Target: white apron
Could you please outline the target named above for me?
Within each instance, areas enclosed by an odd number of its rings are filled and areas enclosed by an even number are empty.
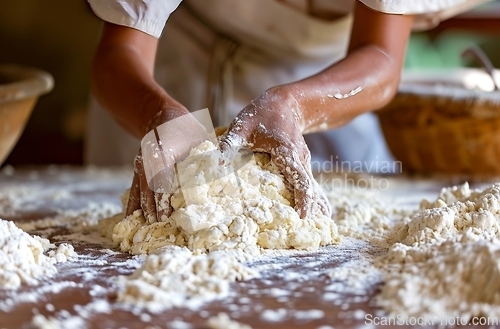
[[[193,1],[185,0],[170,17],[160,41],[158,50],[155,77],[171,96],[193,111],[209,107],[215,126],[228,125],[245,105],[271,87],[299,80],[312,75],[344,57],[347,48],[352,20],[351,15],[329,22],[312,17],[278,2],[266,0],[239,1],[229,0],[217,0]],[[328,132],[306,135],[306,139],[311,150],[313,161],[333,160],[370,162],[393,160],[388,152],[375,115],[368,113],[358,117],[348,125]],[[99,165],[114,165],[131,164],[139,148],[139,142],[127,134],[96,102],[92,100],[86,157],[88,163]]]

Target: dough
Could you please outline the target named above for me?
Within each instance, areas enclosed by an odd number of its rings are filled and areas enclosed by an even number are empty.
[[[219,250],[239,250],[250,255],[259,255],[261,248],[278,249],[287,249],[292,248],[309,250],[338,242],[337,228],[333,220],[317,211],[309,218],[301,219],[293,208],[294,204],[293,195],[278,169],[266,154],[255,154],[249,162],[240,154],[234,159],[233,168],[240,168],[235,172],[231,172],[231,167],[219,165],[222,159],[215,145],[207,140],[191,151],[190,156],[178,165],[179,180],[184,188],[173,193],[171,201],[174,210],[171,216],[151,224],[146,221],[140,209],[115,225],[111,237],[114,242],[119,244],[122,251],[141,254],[169,245],[184,246],[193,251],[200,252],[209,252]]]

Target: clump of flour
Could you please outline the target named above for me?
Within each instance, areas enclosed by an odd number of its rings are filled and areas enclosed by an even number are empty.
[[[473,316],[500,315],[500,182],[482,190],[470,190],[467,184],[457,187],[443,189],[438,199],[434,203],[424,200],[421,204],[422,209],[395,228],[389,239],[391,245],[386,255],[382,256],[377,265],[386,272],[385,282],[378,302],[392,313],[400,313],[417,316],[427,313],[439,314],[452,317],[458,314],[463,318],[469,319]]]
[[[172,194],[171,203],[174,211],[171,216],[151,224],[145,219],[140,209],[114,226],[112,240],[120,245],[121,250],[137,254],[147,253],[152,250],[169,245],[184,246],[194,251],[207,252],[218,250],[241,250],[250,255],[259,255],[261,248],[274,249],[315,249],[338,241],[337,228],[333,220],[321,214],[319,209],[309,218],[301,219],[294,209],[293,193],[287,188],[284,178],[279,170],[267,154],[257,154],[245,165],[242,157],[236,158],[232,165],[240,170],[231,173],[227,166],[220,165],[222,158],[214,144],[207,141],[192,150],[189,157],[178,165],[180,188]]]
[[[206,324],[208,328],[213,329],[252,329],[250,325],[243,324],[231,319],[226,313],[219,313],[218,315],[213,317],[209,318]]]
[[[134,272],[131,276],[119,278],[119,284],[122,288],[118,295],[118,301],[127,303],[146,308],[151,312],[159,312],[164,309],[181,306],[194,309],[209,301],[222,298],[228,295],[230,282],[246,280],[257,276],[257,272],[240,263],[232,254],[222,251],[217,251],[207,254],[195,255],[185,247],[168,247],[158,250],[148,256],[143,266]]]
[[[72,246],[67,244],[62,244],[55,250],[49,250],[56,247],[49,240],[36,236],[32,236],[21,230],[12,222],[0,219],[0,287],[4,289],[15,289],[24,283],[32,285],[37,284],[39,279],[46,278],[54,275],[57,271],[54,264],[60,262],[64,262],[77,256]],[[48,256],[44,255],[48,252]]]

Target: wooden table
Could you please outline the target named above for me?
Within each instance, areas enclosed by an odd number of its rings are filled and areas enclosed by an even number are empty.
[[[191,328],[205,328],[207,318],[224,311],[234,319],[260,329],[271,328],[320,328],[323,324],[338,328],[356,328],[365,326],[364,314],[379,315],[373,304],[373,299],[379,288],[380,282],[374,284],[358,295],[347,294],[341,290],[335,292],[341,296],[333,300],[324,300],[325,287],[332,284],[332,280],[324,272],[358,256],[362,252],[374,252],[347,245],[325,247],[316,252],[298,253],[292,256],[272,260],[278,269],[264,271],[262,277],[244,282],[237,282],[231,285],[232,293],[228,298],[206,304],[201,310],[173,309],[157,314],[140,311],[133,312],[120,306],[111,287],[114,276],[131,274],[140,262],[131,255],[119,252],[111,252],[100,242],[93,243],[67,239],[75,248],[80,257],[77,261],[58,264],[58,275],[35,286],[24,286],[16,291],[0,290],[0,307],[9,296],[27,296],[34,292],[42,292],[36,300],[16,303],[10,310],[0,310],[0,328],[24,328],[31,322],[35,311],[46,316],[64,314],[64,309],[72,315],[84,314],[86,326],[90,328],[185,328],[175,324],[174,320],[192,324]],[[19,223],[54,216],[64,211],[85,209],[90,203],[94,209],[98,205],[111,209],[120,209],[119,196],[129,186],[131,169],[102,171],[93,169],[52,167],[42,169],[18,171],[14,173],[0,174],[0,191],[18,186],[34,189],[37,198],[10,209],[8,214],[0,214],[5,219]],[[62,227],[42,229],[31,232],[51,238],[57,244],[64,241],[72,229]],[[280,322],[271,322],[260,318],[265,309],[281,309],[287,309],[287,316]],[[323,310],[324,316],[318,319],[297,319],[296,315],[301,310]],[[106,300],[112,304],[108,313],[88,310],[96,299]],[[291,292],[287,297],[270,293],[272,287]],[[427,185],[425,193],[435,194],[442,185]],[[292,271],[299,274],[295,279],[283,280],[283,274]]]

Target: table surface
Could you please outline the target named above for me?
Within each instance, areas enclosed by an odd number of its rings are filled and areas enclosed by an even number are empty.
[[[110,287],[116,275],[130,275],[140,264],[139,258],[115,250],[111,252],[103,239],[97,239],[92,235],[76,239],[70,228],[61,227],[46,227],[29,232],[46,237],[57,244],[64,242],[71,242],[80,256],[76,261],[57,264],[58,274],[33,286],[24,286],[15,291],[0,290],[0,328],[23,328],[30,323],[35,313],[60,317],[65,314],[65,310],[70,314],[84,316],[87,328],[183,328],[180,321],[191,324],[191,328],[206,328],[207,318],[224,311],[233,319],[256,328],[319,328],[323,325],[345,328],[356,328],[365,326],[364,314],[378,314],[372,303],[380,285],[380,281],[374,283],[361,292],[351,294],[342,289],[333,292],[338,293],[338,298],[331,300],[322,299],[326,287],[332,285],[332,280],[325,274],[327,270],[359,257],[360,253],[373,251],[352,243],[326,247],[314,252],[298,252],[290,256],[273,259],[276,270],[266,270],[261,277],[247,281],[231,283],[231,295],[223,300],[209,302],[197,311],[179,308],[169,310],[156,314],[124,308],[116,300],[116,295]],[[77,214],[93,215],[87,209],[107,209],[111,213],[120,209],[119,195],[129,186],[131,169],[100,170],[63,167],[52,167],[0,172],[0,218],[22,223],[54,217],[72,210]],[[435,195],[445,183],[431,181],[415,189],[410,181],[405,185],[400,185],[408,192],[401,201],[413,205],[424,195]],[[280,322],[270,322],[261,318],[262,312],[267,309],[276,310],[281,308],[287,310],[286,316]],[[2,190],[25,195],[25,200],[9,206],[4,192],[2,209]],[[324,316],[318,319],[298,318],[299,310],[324,310]],[[111,312],[103,313],[91,308],[97,298],[111,303]],[[284,280],[283,275],[288,272],[299,273],[294,280]],[[276,296],[272,288],[282,289],[290,293],[286,296]],[[11,307],[5,307],[5,301],[14,296],[16,303]],[[38,297],[31,301],[34,292]],[[259,266],[259,260],[252,265]]]

